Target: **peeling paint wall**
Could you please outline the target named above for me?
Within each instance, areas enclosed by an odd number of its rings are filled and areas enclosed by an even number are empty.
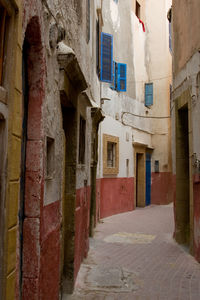
[[[34,215],[34,224],[26,217],[24,223],[24,244],[23,248],[24,270],[28,267],[27,275],[23,282],[23,293],[31,297],[46,299],[50,292],[53,299],[58,299],[60,287],[63,292],[71,292],[82,260],[87,255],[89,242],[90,190],[91,181],[90,177],[91,155],[91,135],[92,127],[91,110],[92,102],[95,106],[100,103],[100,86],[96,70],[96,24],[97,14],[96,10],[101,4],[91,1],[90,11],[87,10],[86,1],[35,1],[31,3],[27,0],[24,4],[23,35],[26,31],[27,25],[33,17],[38,20],[41,44],[35,54],[36,58],[41,54],[41,72],[32,75],[35,79],[36,83],[31,91],[32,95],[42,94],[42,100],[37,111],[36,106],[32,111],[36,117],[32,126],[32,131],[39,129],[40,133],[39,140],[41,139],[40,154],[37,158],[33,153],[32,163],[28,156],[30,168],[37,165],[41,174],[41,193],[39,197],[34,183],[26,181],[32,193],[38,196],[39,203],[37,216]],[[80,133],[80,116],[86,121],[84,162],[79,163]],[[68,49],[71,54],[74,64],[62,66],[58,58],[58,53],[62,52],[63,47]],[[37,32],[29,30],[29,39],[33,38],[33,49]],[[31,262],[29,242],[34,249],[34,258]],[[43,89],[38,89],[41,73],[44,81]],[[90,15],[90,27],[87,27],[87,15]],[[33,206],[29,206],[29,213],[33,213]],[[62,48],[59,43],[61,40],[65,44]],[[32,152],[38,147],[35,142]],[[88,87],[84,95],[80,93]],[[56,270],[52,275],[51,269]],[[33,283],[34,288],[30,289]]]

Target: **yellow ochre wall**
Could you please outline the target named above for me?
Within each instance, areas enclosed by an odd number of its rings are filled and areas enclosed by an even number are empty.
[[[22,4],[20,0],[14,0],[10,1],[0,0],[1,5],[5,7],[9,16],[8,25],[6,28],[6,42],[5,57],[6,57],[3,70],[3,80],[1,88],[2,92],[0,97],[0,101],[7,111],[6,128],[5,138],[7,153],[3,153],[7,161],[5,169],[5,173],[7,176],[5,182],[4,207],[4,223],[3,227],[4,235],[3,264],[3,280],[2,284],[3,288],[2,293],[2,299],[6,299],[12,300],[17,298],[15,294],[17,280],[17,254],[18,226],[18,213],[20,189],[20,171],[21,149],[22,117]]]

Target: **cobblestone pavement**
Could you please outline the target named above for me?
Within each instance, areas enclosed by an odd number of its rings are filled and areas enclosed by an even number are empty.
[[[162,206],[156,206],[152,205],[145,208],[139,208],[132,212],[125,213],[106,218],[97,226],[94,238],[90,240],[90,249],[88,257],[83,263],[80,270],[73,295],[64,295],[62,300],[77,300],[81,299],[90,300],[123,300],[127,299],[140,300],[200,300],[200,266],[187,251],[175,243],[172,236],[174,225],[172,205]]]

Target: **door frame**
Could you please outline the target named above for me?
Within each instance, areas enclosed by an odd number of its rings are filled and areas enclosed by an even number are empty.
[[[145,164],[146,170],[146,194],[145,205],[147,206],[151,204],[151,154],[148,152],[146,152],[146,156],[145,158],[146,166]],[[148,171],[148,165],[147,167],[148,163],[150,167],[149,177],[147,177],[148,173],[149,169]],[[150,190],[148,193],[148,184],[150,186]],[[147,198],[148,196],[148,200]]]
[[[145,174],[146,168],[145,164],[146,162],[145,156],[146,150],[147,145],[142,144],[138,143],[133,143],[134,151],[134,172],[135,176],[134,189],[134,206],[137,207],[145,207],[146,199],[146,176]],[[137,158],[138,155],[141,155],[141,159],[139,169],[141,179],[140,180],[141,183],[140,188],[140,197],[138,202],[137,199],[137,169],[138,165]]]

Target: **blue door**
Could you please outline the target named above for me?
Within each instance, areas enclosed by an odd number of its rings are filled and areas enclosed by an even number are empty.
[[[151,155],[148,153],[146,153],[146,206],[150,205],[151,203]]]

